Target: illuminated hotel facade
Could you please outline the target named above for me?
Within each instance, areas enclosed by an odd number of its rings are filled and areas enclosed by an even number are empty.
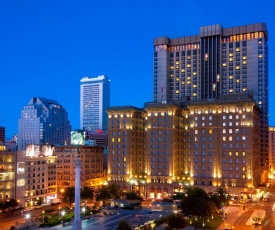
[[[223,94],[236,94],[249,91],[253,91],[253,98],[262,111],[261,118],[262,125],[261,132],[261,144],[260,157],[261,166],[265,168],[266,177],[268,170],[268,83],[268,45],[267,47],[268,35],[266,25],[262,23],[253,24],[228,28],[223,28],[220,24],[201,27],[198,35],[180,37],[171,39],[167,37],[154,38],[154,77],[153,88],[154,102],[169,102],[177,100],[183,97],[191,101],[220,98]]]
[[[143,109],[128,106],[112,107],[108,110],[109,122],[109,133],[108,180],[119,184],[123,191],[138,191],[143,197],[160,198],[167,197],[175,192],[180,191],[187,185],[208,186],[246,187],[251,188],[263,182],[263,175],[260,163],[260,123],[261,111],[250,94],[246,93],[224,96],[219,99],[196,101],[177,101],[166,103],[154,102],[145,104]]]
[[[270,173],[273,174],[274,174],[275,168],[275,127],[269,127],[269,165]],[[273,179],[275,179],[275,175],[273,175]]]

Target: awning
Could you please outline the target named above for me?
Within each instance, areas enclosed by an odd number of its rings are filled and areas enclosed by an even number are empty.
[[[161,193],[161,188],[157,188],[157,193]]]
[[[164,188],[163,192],[166,193],[168,193],[168,189],[166,188]]]
[[[151,188],[150,191],[150,193],[155,193],[155,189],[153,188]]]

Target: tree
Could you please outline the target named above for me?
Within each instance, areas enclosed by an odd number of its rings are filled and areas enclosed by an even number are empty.
[[[135,192],[129,192],[124,195],[126,195],[126,199],[131,200],[142,200],[142,197],[140,196]]]
[[[221,188],[217,188],[214,193],[211,197],[217,208],[219,209],[223,206],[227,206],[230,200],[230,197],[227,192],[224,188],[220,187]]]
[[[75,199],[75,187],[73,186],[69,186],[71,187],[67,187],[64,192],[63,194],[63,198],[64,202],[69,204],[70,208]]]
[[[184,197],[181,204],[182,206],[182,210],[185,215],[204,216],[210,216],[217,209],[213,201],[212,200],[203,189],[194,187],[195,188],[188,188]]]
[[[115,229],[118,230],[132,230],[132,226],[126,221],[120,221],[118,224],[117,228]]]
[[[102,186],[100,190],[99,189],[99,194],[97,198],[97,200],[101,200],[103,201],[103,205],[105,205],[107,199],[111,199],[112,197],[112,195],[111,195],[107,186]]]
[[[177,214],[170,216],[168,220],[168,226],[172,228],[179,229],[181,229],[185,227],[186,226],[186,222],[182,215],[180,214]]]
[[[81,193],[80,195],[83,200],[85,200],[85,207],[86,205],[86,201],[89,200],[93,200],[93,192],[91,188],[92,187],[85,186],[81,189]]]
[[[120,186],[114,183],[111,184],[110,183],[107,187],[107,188],[109,191],[113,199],[118,198],[120,198],[122,193],[122,191],[120,187],[118,187]]]

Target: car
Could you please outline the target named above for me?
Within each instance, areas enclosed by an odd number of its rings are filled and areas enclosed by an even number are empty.
[[[269,196],[265,196],[265,198],[264,196],[262,200],[265,202],[269,200],[271,198]]]

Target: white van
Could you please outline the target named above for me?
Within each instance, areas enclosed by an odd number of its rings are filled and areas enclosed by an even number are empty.
[[[252,223],[256,225],[262,225],[264,221],[266,213],[266,211],[264,210],[259,210],[259,211],[256,216],[255,214],[252,219]]]

